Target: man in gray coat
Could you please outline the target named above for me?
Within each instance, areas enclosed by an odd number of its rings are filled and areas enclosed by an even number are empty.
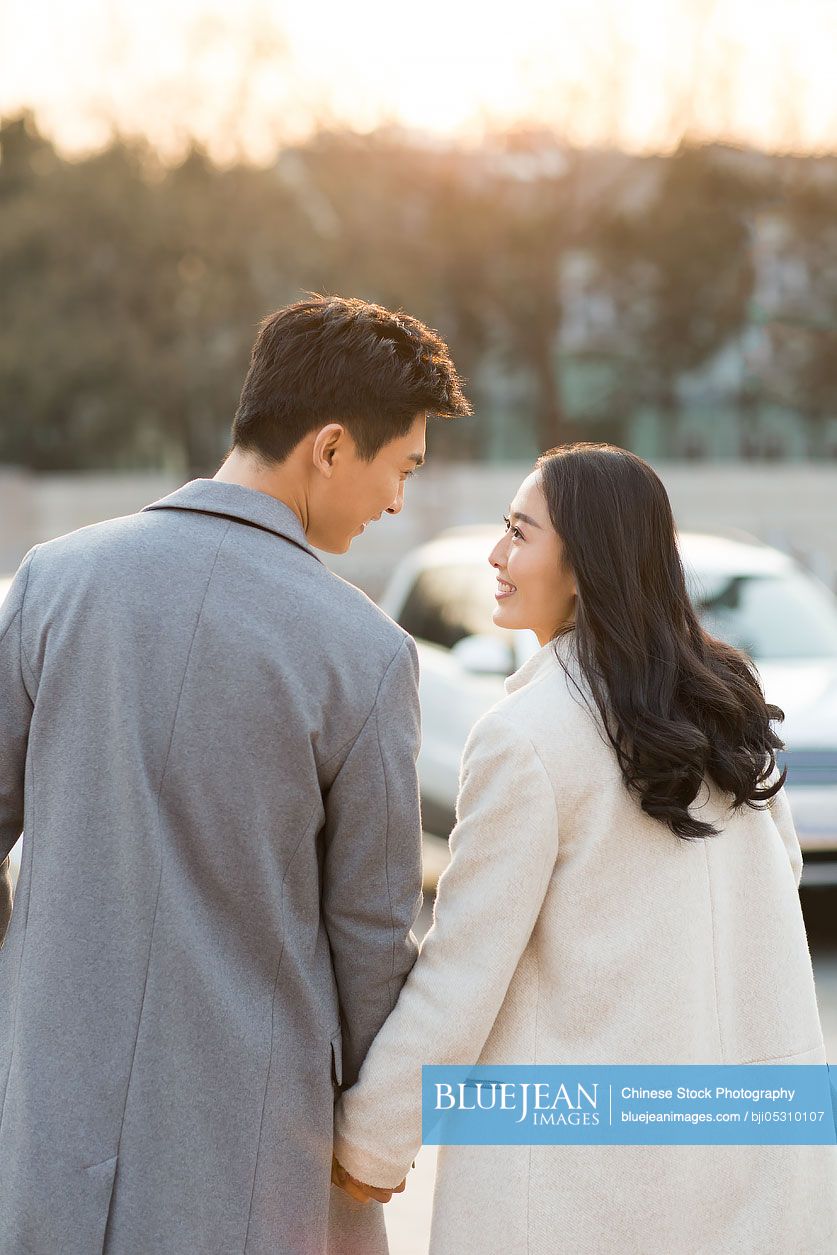
[[[361,592],[329,571],[314,551],[343,552],[370,521],[402,509],[405,479],[424,459],[426,416],[469,413],[445,344],[423,323],[356,300],[314,298],[277,311],[261,325],[234,424],[231,451],[213,479],[196,479],[142,510],[38,545],[26,555],[0,613],[0,861],[0,1189],[0,1255],[323,1255],[374,1255],[387,1249],[379,1191],[331,1185],[333,1101],[341,1086],[353,1083],[371,1041],[391,1010],[418,951],[412,927],[421,904],[420,814],[415,764],[420,734],[415,643]],[[22,862],[12,911],[5,858],[22,831]]]

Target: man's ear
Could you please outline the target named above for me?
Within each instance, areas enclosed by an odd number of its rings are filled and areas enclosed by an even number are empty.
[[[347,434],[346,430],[340,423],[329,423],[316,433],[312,448],[312,460],[316,468],[327,477],[331,477],[335,459],[339,452],[341,445],[345,445]]]

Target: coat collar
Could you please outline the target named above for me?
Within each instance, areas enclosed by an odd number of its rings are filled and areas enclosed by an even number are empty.
[[[199,478],[188,482],[170,494],[144,507],[143,510],[166,509],[179,509],[220,515],[272,532],[290,541],[309,553],[318,561],[322,561],[310,545],[300,519],[291,507],[269,494],[237,484],[206,478]]]
[[[575,632],[571,630],[542,646],[524,662],[520,668],[505,680],[504,684],[506,695],[531,683],[549,670],[560,666],[559,657],[566,664],[576,657]]]

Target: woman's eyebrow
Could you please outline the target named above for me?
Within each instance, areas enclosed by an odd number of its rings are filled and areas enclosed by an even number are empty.
[[[536,528],[541,529],[540,525],[534,519],[527,515],[522,513],[516,513],[512,511],[510,515],[511,519],[522,521]]]
[[[407,460],[413,461],[417,467],[422,466],[425,461],[424,455],[419,453],[411,453],[407,455]]]

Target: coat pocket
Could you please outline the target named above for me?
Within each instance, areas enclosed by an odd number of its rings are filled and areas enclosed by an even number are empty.
[[[335,1085],[339,1088],[342,1084],[342,1031],[338,1030],[331,1038],[332,1074],[332,1079]]]
[[[48,1255],[101,1255],[109,1246],[107,1235],[117,1163],[116,1156],[86,1166],[77,1159],[69,1160],[59,1153],[49,1156],[42,1153],[41,1146],[29,1144],[18,1158],[12,1156],[4,1180],[5,1189],[0,1207],[0,1251],[5,1255],[21,1255],[26,1252]]]
[[[85,1206],[86,1214],[83,1227],[88,1236],[82,1249],[89,1250],[104,1251],[106,1230],[111,1207],[112,1196],[117,1164],[117,1156],[87,1166],[83,1171],[86,1185],[85,1196]]]
[[[747,1065],[766,1064],[777,1066],[800,1063],[801,1064],[809,1064],[826,1063],[826,1053],[824,1045],[821,1043],[805,1050],[785,1055],[754,1059],[747,1061]]]

